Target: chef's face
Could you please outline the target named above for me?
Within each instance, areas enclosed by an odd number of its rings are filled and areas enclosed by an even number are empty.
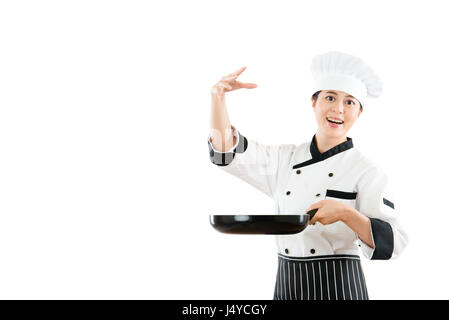
[[[343,91],[331,90],[322,90],[319,94],[316,100],[312,100],[312,106],[314,110],[319,132],[322,134],[331,138],[345,137],[347,132],[348,132],[360,115],[363,109],[362,109],[359,101],[352,96]]]

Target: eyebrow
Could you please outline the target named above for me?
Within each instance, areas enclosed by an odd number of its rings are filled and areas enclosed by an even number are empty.
[[[338,95],[336,92],[330,91],[326,91],[326,93],[330,93],[333,94]],[[346,95],[346,97],[354,98],[354,99],[356,98],[351,95]]]

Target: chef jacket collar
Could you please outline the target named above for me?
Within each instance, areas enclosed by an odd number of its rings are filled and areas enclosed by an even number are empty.
[[[312,139],[312,141],[310,145],[310,152],[312,156],[312,158],[322,160],[326,159],[334,155],[347,150],[353,147],[352,139],[349,137],[347,137],[347,141],[341,143],[335,146],[323,153],[320,153],[316,144],[316,135],[314,135]]]
[[[351,138],[347,136],[347,141],[341,143],[335,146],[323,153],[320,153],[316,144],[316,140],[314,135],[310,144],[310,152],[312,156],[312,159],[306,161],[301,163],[294,165],[292,169],[296,169],[324,160],[337,154],[347,150],[353,148],[353,143]]]

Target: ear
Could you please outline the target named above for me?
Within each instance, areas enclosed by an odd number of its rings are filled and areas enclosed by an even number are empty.
[[[312,107],[315,107],[316,101],[317,100],[313,100],[313,97],[312,99],[311,97]]]

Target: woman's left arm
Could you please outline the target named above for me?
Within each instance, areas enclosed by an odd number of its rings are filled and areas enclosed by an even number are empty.
[[[408,236],[399,221],[399,215],[395,207],[393,194],[386,175],[382,171],[375,167],[371,167],[362,175],[357,185],[357,198],[355,208],[347,204],[334,200],[322,200],[309,207],[307,211],[318,208],[318,210],[310,223],[319,222],[325,225],[339,221],[343,222],[357,234],[359,240],[358,243],[361,248],[363,253],[368,259],[377,260],[385,260],[399,256],[406,246],[408,242]]]
[[[370,219],[366,216],[362,214],[354,208],[348,205],[346,205],[340,220],[343,222],[356,233],[361,240],[372,249],[374,248],[374,243],[372,235]]]
[[[308,208],[307,211],[314,209],[319,209],[313,218],[310,223],[320,222],[321,224],[326,225],[341,221],[343,222],[356,233],[361,240],[372,249],[374,248],[374,243],[372,235],[370,219],[349,205],[335,200],[321,200]]]

